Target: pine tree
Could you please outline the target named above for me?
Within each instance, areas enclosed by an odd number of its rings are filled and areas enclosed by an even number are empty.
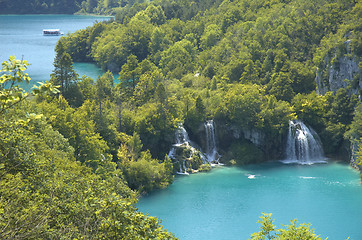
[[[50,81],[55,85],[60,85],[60,90],[63,95],[71,86],[71,85],[76,83],[78,78],[78,74],[75,71],[73,67],[73,61],[70,55],[67,52],[61,40],[57,44],[55,49],[57,54],[54,60],[54,68]]]

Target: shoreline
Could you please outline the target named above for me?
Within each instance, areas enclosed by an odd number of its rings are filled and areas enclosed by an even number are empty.
[[[100,17],[106,17],[115,18],[115,16],[113,15],[100,15],[92,13],[83,13],[77,12],[73,14],[69,14],[71,15],[84,16]]]

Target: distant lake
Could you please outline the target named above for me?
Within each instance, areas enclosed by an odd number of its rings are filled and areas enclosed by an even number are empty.
[[[42,82],[49,79],[53,69],[53,63],[55,55],[54,47],[61,36],[42,36],[42,29],[60,29],[65,35],[90,26],[97,21],[102,21],[109,20],[111,17],[93,16],[69,15],[0,15],[0,62],[7,60],[11,55],[15,55],[17,59],[22,59],[26,60],[31,64],[28,68],[27,72],[30,76],[32,80],[30,86],[23,86],[27,89],[37,82]],[[101,69],[90,63],[75,63],[74,67],[80,76],[85,75],[96,79],[98,75],[102,73]]]

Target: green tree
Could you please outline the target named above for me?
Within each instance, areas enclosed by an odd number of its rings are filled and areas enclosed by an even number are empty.
[[[156,97],[157,99],[160,104],[160,106],[162,109],[167,107],[167,95],[166,91],[165,86],[161,81],[157,86],[155,91],[156,95]]]
[[[122,66],[121,72],[119,72],[119,80],[122,88],[127,92],[130,94],[133,93],[134,90],[137,84],[140,73],[140,69],[138,67],[138,62],[137,57],[133,55],[129,55],[127,59],[127,63]]]
[[[222,33],[221,29],[215,24],[211,24],[205,28],[204,34],[201,37],[200,42],[201,40],[200,47],[203,49],[207,49],[212,47],[213,46],[221,39]]]
[[[355,110],[353,120],[350,126],[350,130],[346,133],[346,137],[352,139],[357,140],[361,138],[362,136],[362,103],[360,102],[359,102]]]
[[[83,100],[91,100],[96,99],[96,93],[97,91],[94,80],[91,78],[86,76],[82,76],[81,80],[80,78],[77,84],[81,93]]]
[[[242,14],[240,10],[235,6],[230,5],[230,9],[228,9],[226,13],[223,15],[222,24],[221,22],[223,32],[226,32],[227,28],[238,21],[242,19]]]
[[[297,219],[291,220],[291,225],[285,225],[286,229],[277,229],[273,222],[275,221],[271,218],[271,214],[265,214],[264,212],[262,217],[261,215],[261,219],[257,222],[261,224],[260,231],[252,234],[250,240],[264,240],[269,239],[269,240],[273,239],[284,240],[322,240],[322,238],[315,234],[314,230],[310,228],[310,224],[305,224],[303,223],[297,226]]]
[[[88,113],[87,104],[84,104],[76,110],[72,108],[62,96],[60,96],[49,103],[45,102],[38,104],[40,111],[49,119],[49,123],[65,137],[66,137],[71,145],[75,150],[74,155],[77,160],[89,166],[92,166],[94,170],[97,168],[98,164],[102,164],[102,160],[108,148],[107,144],[102,138],[99,133],[96,132],[96,124],[90,117]]]
[[[47,82],[43,83],[39,83],[39,86],[35,86],[31,93],[24,91],[20,85],[20,84],[25,83],[30,83],[30,78],[27,73],[24,72],[29,64],[26,60],[17,60],[14,56],[10,56],[8,61],[4,61],[2,64],[2,68],[0,71],[0,116],[5,113],[5,111],[9,109],[23,101],[28,97],[36,95],[57,93],[59,92],[51,83]]]
[[[333,101],[331,105],[331,108],[329,114],[332,119],[332,122],[346,124],[344,125],[350,124],[353,118],[354,111],[357,101],[357,99],[355,95],[348,96],[347,90],[343,88],[342,88],[337,91]]]
[[[282,72],[278,74],[273,74],[272,77],[271,87],[269,91],[269,94],[271,94],[277,97],[277,99],[285,101],[291,101],[291,100],[295,94],[292,88],[292,81],[289,77],[288,74]]]
[[[157,84],[163,80],[163,76],[161,72],[157,69],[152,72],[149,72],[142,74],[136,87],[134,93],[134,99],[137,106],[140,106],[146,103],[152,99],[153,99],[155,92]]]
[[[202,123],[203,124],[206,118],[206,108],[200,95],[194,101],[194,105],[187,111],[185,121],[185,126],[187,126],[192,132],[196,132]]]
[[[331,93],[327,93],[327,94],[323,96],[319,95],[315,92],[308,94],[298,94],[293,98],[292,103],[298,118],[302,120],[309,125],[313,127],[316,131],[320,132],[324,128],[326,121],[327,113],[329,110],[329,106],[328,99],[331,95]]]
[[[140,138],[138,133],[136,132],[134,132],[133,135],[127,142],[128,149],[130,153],[132,158],[135,160],[137,160],[139,157],[141,153],[142,148],[143,146]]]
[[[97,79],[96,84],[97,100],[99,104],[100,118],[102,115],[102,102],[106,99],[114,100],[113,99],[113,95],[114,79],[113,74],[109,71],[108,71],[98,78]]]
[[[189,40],[184,39],[184,40],[177,42],[166,50],[161,54],[162,57],[160,61],[160,65],[162,68],[164,73],[168,75],[171,78],[181,78],[182,75],[186,73],[192,72],[194,69],[193,61],[194,61],[196,54],[196,50],[193,44]]]
[[[77,83],[78,75],[75,71],[73,67],[73,62],[70,56],[67,52],[63,52],[63,54],[60,50],[60,53],[55,57],[54,64],[54,68],[53,72],[51,76],[50,82],[54,84],[55,85],[60,85],[60,90],[62,94],[68,97],[72,97],[71,96],[67,96],[67,92],[71,87]]]
[[[156,6],[151,4],[145,9],[144,14],[146,14],[150,19],[151,23],[159,25],[161,25],[165,22],[166,18],[164,13],[161,7],[162,6]]]
[[[25,99],[28,95],[27,93],[23,93],[23,89],[18,84],[23,82],[30,83],[30,78],[27,73],[24,73],[28,66],[28,62],[24,60],[16,60],[14,56],[10,56],[8,61],[4,61],[2,64],[2,68],[0,71],[2,73],[0,77],[0,99],[1,103],[0,108],[0,114],[4,113],[8,109],[17,104]]]
[[[232,87],[225,95],[223,102],[219,107],[218,114],[225,117],[231,121],[238,124],[242,126],[258,126],[260,123],[259,113],[260,113],[264,99],[263,95],[264,91],[260,86],[256,85],[247,85],[237,84]]]
[[[280,158],[285,157],[280,154],[283,153],[284,137],[288,128],[289,120],[293,120],[296,118],[295,113],[293,107],[289,103],[285,101],[277,100],[275,96],[271,95],[267,95],[265,100],[261,108],[261,112],[257,115],[260,117],[260,125],[262,125],[262,131],[265,135],[268,140],[263,148],[265,152],[276,157]]]
[[[147,16],[140,13],[137,13],[130,21],[127,26],[124,30],[124,38],[121,43],[130,53],[136,56],[139,61],[146,59],[149,54],[149,48],[148,48],[150,40],[151,35],[153,31],[154,27],[151,23],[151,19]]]
[[[155,27],[153,31],[150,39],[149,46],[150,50],[152,54],[155,54],[160,51],[163,51],[165,47],[166,43],[165,33],[164,32],[162,28],[158,27]],[[155,56],[154,58],[159,60],[158,57]]]
[[[6,160],[10,144],[28,163],[21,168],[17,167],[17,172],[11,167],[1,163],[0,200],[0,226],[2,230],[0,234],[1,239],[36,239],[40,237],[45,239],[56,238],[107,238],[111,237],[120,238],[150,238],[169,239],[175,238],[163,230],[156,218],[147,217],[136,211],[134,204],[136,200],[134,195],[119,177],[115,176],[114,168],[105,166],[96,169],[99,175],[91,172],[89,168],[82,166],[72,158],[73,152],[66,139],[45,122],[45,118],[30,118],[26,125],[19,125],[14,128],[5,128],[0,122],[0,147],[1,161]],[[14,135],[18,135],[15,142],[9,142]],[[19,165],[13,161],[14,166]]]
[[[260,229],[260,231],[255,233],[251,234],[251,240],[261,240],[270,239],[268,240],[276,239],[276,237],[273,232],[276,230],[276,226],[273,224],[274,220],[272,219],[271,218],[271,214],[267,214],[263,213],[263,214],[260,218],[262,219],[257,222],[261,224]]]
[[[171,159],[166,154],[163,163],[165,175],[165,181],[169,184],[171,184],[173,182],[174,176],[173,174],[174,172],[173,164]]]
[[[199,95],[196,99],[195,106],[195,110],[202,116],[206,115],[205,114],[205,109],[206,109],[204,105],[201,97]]]

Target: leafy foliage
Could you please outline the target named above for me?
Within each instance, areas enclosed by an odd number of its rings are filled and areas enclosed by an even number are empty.
[[[291,224],[285,226],[286,228],[277,229],[273,222],[275,221],[271,218],[271,214],[267,214],[263,213],[260,220],[257,222],[261,224],[260,231],[255,233],[251,234],[251,240],[263,240],[267,239],[272,240],[270,239],[287,240],[321,240],[322,238],[315,234],[313,229],[310,228],[310,224],[303,223],[297,226],[297,219],[291,220]]]
[[[76,12],[79,8],[79,6],[83,0],[63,0],[59,1],[51,0],[34,0],[25,2],[20,0],[5,0],[0,3],[0,14],[21,14],[38,13],[36,14],[43,13],[65,13],[70,14]]]
[[[136,193],[130,190],[123,178],[122,173],[106,152],[108,148],[106,143],[95,131],[95,124],[87,115],[87,104],[76,110],[70,107],[67,102],[61,95],[48,102],[46,100],[40,103],[25,101],[26,96],[18,85],[12,84],[7,88],[0,88],[1,96],[8,96],[0,99],[1,106],[5,106],[1,111],[0,120],[0,239],[107,239],[111,238],[124,239],[175,239],[173,235],[163,229],[156,218],[147,216],[138,212],[134,205],[136,201]],[[6,73],[2,77],[3,83],[19,83],[30,78],[23,72],[27,63],[10,57],[9,62],[4,62],[2,71]],[[37,93],[45,94],[48,90],[53,88],[51,84],[46,83],[48,87],[37,87]],[[165,185],[171,183],[170,174],[159,175],[166,178]],[[161,169],[168,173],[167,164],[163,164]]]
[[[4,61],[2,64],[2,68],[0,71],[1,75],[0,76],[0,116],[15,105],[21,102],[27,98],[33,95],[39,95],[47,93],[51,94],[60,92],[51,83],[47,82],[43,83],[39,83],[39,86],[35,86],[30,94],[22,89],[20,85],[23,82],[28,83],[30,82],[30,78],[27,73],[24,72],[29,64],[26,60],[19,60],[15,59],[15,56],[10,56],[8,61]]]
[[[339,152],[345,144],[344,133],[349,129],[357,99],[342,90],[336,93],[326,93],[323,97],[315,94],[315,67],[326,68],[324,62],[328,57],[332,59],[344,54],[345,40],[350,41],[350,53],[359,56],[359,28],[360,3],[355,1],[332,1],[322,0],[311,3],[302,0],[280,1],[251,1],[241,0],[229,2],[206,0],[197,2],[164,0],[145,2],[103,0],[95,1],[88,0],[79,6],[86,12],[101,13],[115,13],[115,19],[109,22],[97,23],[93,26],[62,38],[56,48],[57,54],[52,82],[60,85],[62,94],[76,114],[91,120],[89,128],[96,133],[101,141],[96,156],[110,154],[110,158],[117,163],[117,151],[124,142],[120,133],[131,135],[135,132],[142,138],[143,151],[149,149],[152,157],[162,159],[173,141],[173,133],[179,122],[184,123],[192,138],[200,134],[200,127],[206,119],[213,119],[225,126],[232,125],[242,129],[255,129],[265,134],[264,155],[279,159],[286,132],[288,120],[299,118],[311,125],[321,137],[327,154]],[[78,61],[94,61],[104,69],[119,74],[119,79],[112,79],[110,72],[93,81],[85,77],[80,80],[75,74],[71,64],[73,60]],[[355,87],[359,81],[356,77],[351,84]],[[227,144],[225,151],[231,146]]]
[[[75,58],[85,51],[84,57],[97,63],[103,68],[120,74],[117,90],[120,121],[120,130],[130,134],[137,130],[146,149],[150,149],[153,156],[161,157],[169,146],[160,139],[169,139],[176,120],[184,122],[191,135],[196,135],[201,123],[210,118],[244,127],[260,129],[266,132],[270,145],[266,147],[266,153],[282,144],[288,120],[299,118],[311,125],[321,136],[328,153],[334,153],[340,150],[344,142],[343,136],[352,120],[356,98],[341,90],[336,94],[328,93],[321,97],[313,93],[315,89],[315,67],[326,68],[324,62],[328,57],[337,59],[344,52],[346,39],[350,42],[350,54],[359,57],[359,45],[360,24],[358,20],[361,10],[360,3],[355,1],[329,1],[323,0],[310,3],[301,0],[283,1],[251,1],[241,0],[229,2],[207,1],[196,2],[163,0],[150,3],[116,2],[106,5],[118,13],[112,23],[98,23],[94,26],[62,39],[68,53]],[[156,88],[161,81],[165,88],[166,104],[157,105]],[[166,128],[156,126],[158,117],[151,117],[157,110],[167,121]],[[353,86],[358,86],[358,77],[350,82]],[[204,105],[205,109],[200,109],[200,102]],[[99,6],[91,11],[100,11]],[[160,112],[160,106],[167,110]]]

